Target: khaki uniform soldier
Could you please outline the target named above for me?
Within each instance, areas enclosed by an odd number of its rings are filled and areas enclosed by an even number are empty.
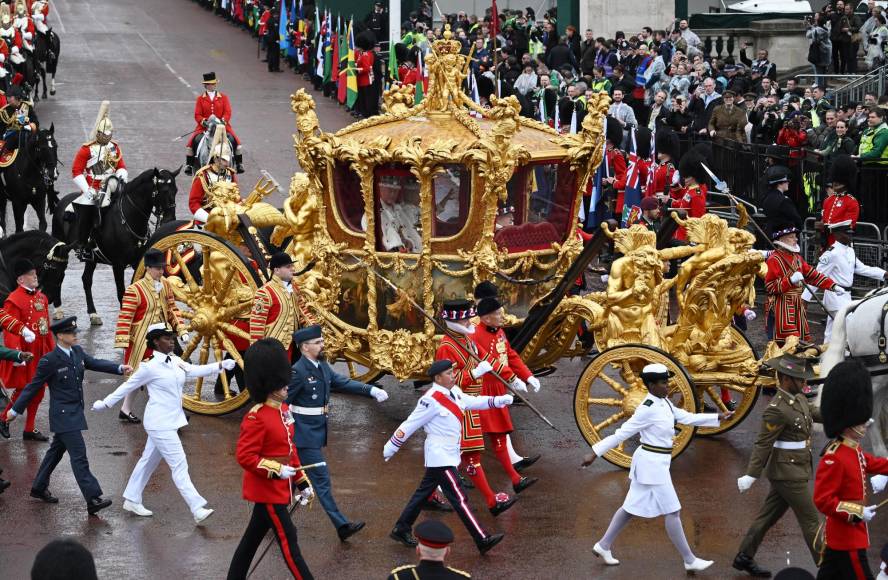
[[[766,532],[791,508],[797,518],[806,542],[816,563],[817,557],[813,551],[813,543],[819,524],[819,516],[808,486],[813,474],[810,442],[814,421],[821,422],[819,409],[810,405],[802,392],[807,380],[816,376],[806,359],[787,354],[766,362],[768,366],[777,372],[778,390],[763,414],[763,426],[758,435],[745,475],[738,479],[738,487],[742,494],[763,474],[770,480],[771,489],[755,520],[748,530],[733,563],[734,568],[745,571],[756,577],[770,577],[772,573],[759,567],[753,559]]]

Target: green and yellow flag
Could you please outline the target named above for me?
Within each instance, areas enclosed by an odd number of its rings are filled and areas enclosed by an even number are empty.
[[[358,96],[358,89],[356,73],[354,36],[353,29],[353,19],[349,21],[348,30],[348,45],[347,68],[347,94],[346,101],[348,107],[353,108]]]

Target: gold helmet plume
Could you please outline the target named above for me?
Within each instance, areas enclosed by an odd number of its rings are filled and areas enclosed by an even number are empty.
[[[229,162],[231,161],[232,154],[225,126],[222,124],[217,124],[214,134],[212,145],[210,151],[210,161],[219,156]]]
[[[110,107],[110,101],[104,100],[101,104],[92,133],[91,138],[94,141],[100,133],[109,137],[113,134],[113,125],[108,115]]]

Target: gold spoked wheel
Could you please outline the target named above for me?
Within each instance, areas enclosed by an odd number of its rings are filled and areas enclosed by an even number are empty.
[[[760,391],[753,378],[746,380],[741,376],[736,375],[736,382],[727,381],[716,385],[707,385],[697,384],[696,388],[701,407],[705,404],[716,409],[720,413],[729,411],[721,399],[721,388],[725,388],[730,394],[732,399],[735,403],[734,414],[729,420],[723,422],[717,427],[699,427],[696,435],[705,436],[712,436],[726,432],[732,429],[742,422],[749,414],[756,404]],[[745,334],[732,326],[728,330],[731,343],[730,348],[733,352],[741,354],[744,360],[758,360],[758,356]]]
[[[682,366],[666,353],[656,348],[640,345],[621,345],[605,351],[595,357],[588,365],[580,377],[575,391],[574,404],[575,417],[579,430],[591,446],[611,434],[631,417],[648,393],[639,375],[645,365],[655,363],[663,364],[676,375],[670,379],[670,401],[677,407],[691,413],[696,412],[696,400],[692,382]],[[630,467],[632,455],[640,443],[636,435],[604,455],[605,459],[615,465],[625,468]],[[678,456],[689,444],[696,428],[677,424],[672,457]]]
[[[243,360],[233,341],[249,341],[249,335],[242,321],[248,319],[256,292],[261,282],[257,273],[244,255],[228,242],[210,233],[193,230],[186,230],[161,237],[151,246],[165,253],[169,264],[179,266],[178,275],[166,277],[173,287],[176,302],[182,317],[188,325],[190,339],[183,347],[182,358],[196,364],[204,364],[232,357],[242,370]],[[249,396],[244,385],[238,385],[239,393],[232,392],[227,373],[222,372],[215,378],[200,378],[186,381],[182,405],[191,412],[209,415],[222,415],[238,409],[248,402]],[[144,267],[140,262],[134,276],[135,280],[143,277]],[[183,255],[187,256],[192,249],[197,251],[196,257],[189,264]],[[235,371],[234,376],[242,374]]]

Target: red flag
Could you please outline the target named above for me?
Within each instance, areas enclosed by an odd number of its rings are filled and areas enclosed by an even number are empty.
[[[496,0],[492,0],[491,21],[491,36],[495,39],[499,31],[498,27],[499,25],[497,3],[496,5]]]

